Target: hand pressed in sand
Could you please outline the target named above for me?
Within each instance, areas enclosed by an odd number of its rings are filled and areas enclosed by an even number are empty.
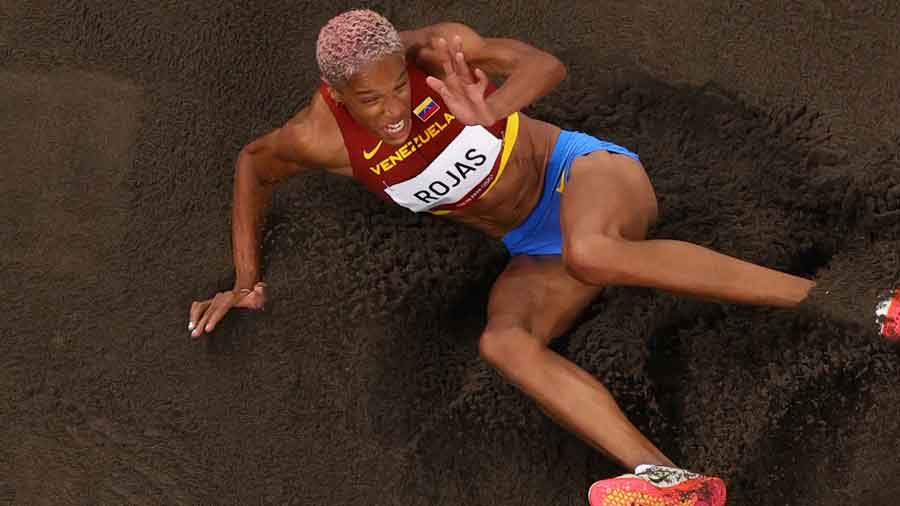
[[[235,289],[219,292],[213,298],[201,301],[194,301],[191,305],[188,328],[193,338],[213,331],[218,323],[230,309],[234,307],[258,310],[263,309],[267,299],[266,292],[266,284],[262,282],[257,282],[252,290],[248,289]]]

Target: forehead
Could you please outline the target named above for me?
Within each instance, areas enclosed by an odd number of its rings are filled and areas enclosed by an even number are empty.
[[[397,80],[405,76],[406,72],[405,61],[402,54],[390,54],[376,61],[365,65],[348,80],[345,86],[347,91],[359,92],[363,92],[392,86]]]

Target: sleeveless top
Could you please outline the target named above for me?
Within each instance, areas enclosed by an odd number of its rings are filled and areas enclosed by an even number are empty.
[[[411,130],[406,142],[398,146],[387,144],[373,132],[356,123],[344,106],[333,101],[324,84],[320,86],[320,92],[335,118],[340,129],[350,159],[354,177],[365,185],[367,189],[379,196],[416,212],[428,211],[437,214],[445,214],[464,207],[485,196],[499,180],[514,146],[518,131],[518,113],[514,113],[490,126],[464,125],[456,120],[441,97],[426,84],[426,75],[410,60],[406,60],[413,111]],[[484,96],[492,94],[497,88],[489,82]]]

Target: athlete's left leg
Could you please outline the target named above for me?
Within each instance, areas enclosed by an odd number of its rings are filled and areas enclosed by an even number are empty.
[[[652,287],[690,296],[734,302],[789,307],[797,306],[808,294],[815,282],[728,256],[694,244],[673,240],[644,240],[641,234],[636,233],[655,221],[657,216],[656,196],[643,166],[631,158],[602,151],[597,151],[573,160],[561,200],[560,218],[563,240],[563,259],[572,275],[585,283],[601,285],[627,285]]]
[[[641,464],[672,465],[671,461],[645,437],[626,417],[611,394],[599,380],[559,354],[547,347],[551,340],[567,331],[583,308],[600,292],[601,287],[583,284],[569,275],[557,255],[533,256],[515,255],[493,285],[488,306],[488,322],[478,344],[481,356],[507,379],[535,401],[540,409],[558,423],[583,439],[589,444],[629,469]]]

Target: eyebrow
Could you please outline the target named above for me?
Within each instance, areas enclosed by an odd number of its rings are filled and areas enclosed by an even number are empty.
[[[378,94],[378,90],[364,89],[356,92],[357,95]],[[406,71],[405,66],[395,81],[399,81],[402,79],[406,76]]]

